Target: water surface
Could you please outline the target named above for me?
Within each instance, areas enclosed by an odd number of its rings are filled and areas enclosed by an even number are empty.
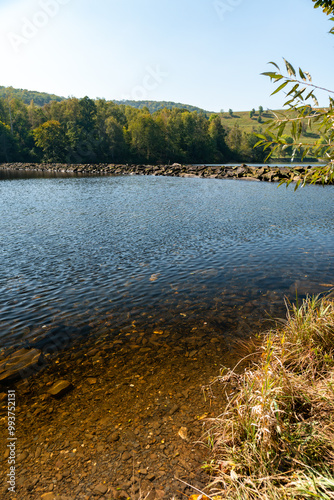
[[[285,315],[283,297],[295,298],[296,288],[301,296],[328,290],[334,285],[334,186],[308,186],[295,192],[275,184],[230,180],[142,176],[2,179],[0,185],[1,266],[0,271],[0,337],[2,346],[18,344],[45,345],[52,339],[70,338],[92,334],[108,336],[125,335],[135,331],[178,331],[185,336],[197,330],[208,336],[213,332],[226,336],[243,337],[263,324],[263,320]]]

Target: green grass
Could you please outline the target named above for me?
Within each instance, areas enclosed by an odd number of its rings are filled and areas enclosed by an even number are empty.
[[[334,302],[328,298],[308,297],[300,307],[291,306],[286,323],[276,330],[267,333],[257,354],[257,360],[240,375],[233,370],[225,370],[217,380],[228,390],[237,385],[222,415],[212,421],[211,436],[214,458],[210,464],[212,482],[208,489],[210,496],[220,494],[222,498],[250,500],[260,499],[334,499]]]
[[[222,118],[222,122],[224,126],[231,128],[237,125],[242,132],[250,133],[254,132],[259,133],[264,133],[266,128],[266,122],[275,116],[269,111],[264,111],[261,118],[262,122],[258,123],[259,113],[257,110],[255,115],[250,119],[250,111],[244,111],[240,112],[235,112],[232,117],[226,112],[221,114]],[[309,143],[313,144],[321,137],[317,129],[313,130],[307,128],[305,132],[302,135],[300,139],[302,143]],[[287,126],[286,132],[289,136],[289,129]],[[283,112],[282,111],[273,111],[276,112]]]
[[[225,112],[221,114],[222,118],[222,122],[224,126],[231,128],[237,125],[239,126],[240,130],[249,133],[256,131],[258,131],[261,127],[263,132],[265,128],[265,121],[274,117],[270,112],[264,111],[262,115],[262,123],[258,123],[258,112],[250,119],[250,111],[234,112],[232,117],[229,113]]]

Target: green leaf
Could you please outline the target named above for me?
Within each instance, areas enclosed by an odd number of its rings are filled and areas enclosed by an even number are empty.
[[[277,137],[281,137],[282,133],[283,134],[286,124],[287,123],[283,123],[279,126],[277,134]]]
[[[270,61],[268,64],[274,65],[280,72],[280,69],[278,65],[274,62]]]
[[[298,99],[302,98],[300,99],[304,100],[302,96],[302,95],[306,89],[307,88],[303,88],[303,89],[296,93],[294,97],[294,99]]]
[[[312,83],[312,78],[310,74],[311,73],[304,71],[306,72],[304,72],[307,77],[310,83],[311,81]]]
[[[294,85],[292,89],[291,89],[287,95],[288,96],[292,94],[298,89],[299,85],[298,83]]]
[[[312,94],[312,100],[313,98],[314,105],[318,107],[319,105],[317,98]]]
[[[288,106],[293,102],[294,102],[295,99],[293,98],[289,100],[284,103],[284,106]]]
[[[277,88],[275,90],[271,95],[273,95],[277,93],[287,86],[289,82],[287,81],[286,81]]]
[[[260,140],[262,141],[259,141],[256,143],[255,144],[253,147],[254,148],[259,147],[264,145],[264,141]]]
[[[267,140],[266,136],[265,136],[262,134],[260,134],[256,133],[255,136],[265,141]]]
[[[306,96],[305,101],[308,100],[312,95],[313,97],[313,90]]]
[[[306,77],[302,70],[301,69],[300,67],[299,70],[299,74],[301,78],[305,81],[306,81]]]
[[[276,74],[278,73],[272,72],[262,72],[264,73],[260,73],[262,74],[260,75],[267,76],[273,79],[279,77],[283,78],[283,76],[281,75]]]
[[[301,183],[302,182],[301,179],[299,179],[296,184],[295,189],[294,187],[294,191],[296,191]]]
[[[296,77],[296,73],[293,67],[287,60],[283,58],[283,59],[285,63],[287,72],[288,72],[289,76],[293,76]]]

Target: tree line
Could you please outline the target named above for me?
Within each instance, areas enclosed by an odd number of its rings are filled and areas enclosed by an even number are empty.
[[[222,124],[222,114],[208,114],[182,109],[162,109],[151,114],[147,108],[138,109],[102,99],[93,100],[87,97],[81,99],[69,98],[60,102],[52,101],[39,107],[32,100],[29,105],[16,97],[0,97],[0,162],[20,162],[109,163],[223,163],[231,161],[262,162],[264,157],[263,151],[252,147],[258,141],[254,133],[244,133],[236,126],[230,129]]]

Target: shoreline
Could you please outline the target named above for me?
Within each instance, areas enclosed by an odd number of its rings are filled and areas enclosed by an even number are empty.
[[[301,179],[301,175],[311,166],[282,167],[265,165],[260,167],[245,164],[233,166],[234,165],[218,165],[214,166],[198,165],[183,165],[176,163],[169,165],[154,165],[134,164],[130,165],[116,164],[71,164],[49,163],[21,163],[4,163],[0,164],[0,170],[5,171],[59,173],[63,173],[79,175],[145,175],[164,176],[187,177],[209,178],[224,179],[238,179],[254,181],[279,182],[286,179],[295,182]]]

